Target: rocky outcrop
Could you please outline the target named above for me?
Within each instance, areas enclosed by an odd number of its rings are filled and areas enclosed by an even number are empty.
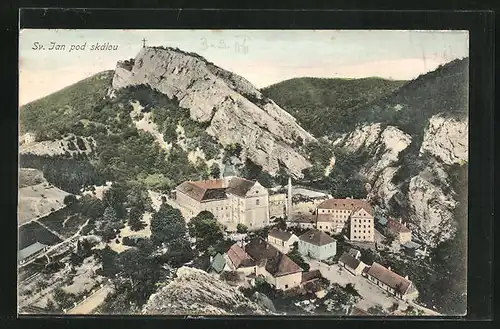
[[[446,118],[440,115],[435,115],[430,118],[428,126],[425,131],[424,138],[420,150],[420,154],[427,152],[440,160],[446,164],[450,165],[456,163],[460,163],[468,160],[468,120],[460,120],[453,118]]]
[[[382,171],[395,164],[398,160],[400,152],[407,148],[411,141],[411,136],[410,136],[397,128],[392,126],[384,126],[379,123],[368,125],[359,128],[350,133],[343,136],[335,141],[334,145],[340,147],[349,152],[358,152],[363,150],[367,151],[370,157],[362,169],[361,174],[368,178],[371,184],[375,184]],[[385,172],[386,177],[389,172],[393,173],[393,170]]]
[[[277,173],[280,163],[286,166],[294,176],[301,177],[303,169],[310,167],[310,163],[292,147],[315,139],[309,133],[302,129],[293,117],[271,100],[266,98],[249,82],[242,77],[219,68],[198,55],[170,48],[148,48],[141,50],[133,61],[118,62],[113,80],[113,88],[117,89],[137,85],[147,85],[173,99],[178,100],[180,107],[189,109],[191,119],[200,122],[210,122],[207,133],[217,138],[222,145],[240,144],[243,148],[242,154],[271,174]]]
[[[27,154],[42,156],[52,156],[63,155],[67,152],[70,154],[91,153],[95,146],[95,140],[91,137],[83,137],[70,136],[57,140],[36,142],[31,138],[29,142],[25,139],[23,143],[20,145],[19,150],[20,155]]]
[[[431,159],[426,167],[417,175],[410,179],[406,199],[406,204],[408,211],[410,223],[415,235],[428,244],[434,246],[441,242],[453,237],[456,231],[456,222],[453,217],[457,203],[455,199],[455,192],[450,188],[448,175],[437,161]]]
[[[456,231],[456,222],[453,217],[457,203],[455,199],[456,193],[450,185],[449,173],[450,165],[467,161],[468,147],[467,139],[468,125],[466,121],[436,115],[430,118],[420,149],[417,148],[419,165],[419,170],[406,179],[395,184],[394,178],[400,170],[407,170],[401,166],[415,165],[401,161],[402,153],[410,144],[412,140],[411,136],[392,126],[384,126],[379,123],[363,126],[341,137],[334,142],[336,146],[350,152],[367,152],[369,156],[360,169],[360,173],[369,181],[368,199],[388,210],[395,205],[405,210],[399,216],[405,216],[410,225],[414,235],[427,244],[433,246],[452,237]]]
[[[143,314],[152,315],[234,315],[247,314],[260,315],[271,314],[271,312],[244,296],[237,288],[232,286],[201,270],[187,267],[182,267],[177,270],[175,279],[150,297],[143,309]]]

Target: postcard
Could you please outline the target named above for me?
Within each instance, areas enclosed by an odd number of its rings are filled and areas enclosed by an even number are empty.
[[[467,31],[375,30],[86,30],[24,29],[20,31],[18,271],[18,311],[20,315],[172,315],[176,316],[283,315],[318,316],[464,316],[467,304],[468,68],[469,37]]]

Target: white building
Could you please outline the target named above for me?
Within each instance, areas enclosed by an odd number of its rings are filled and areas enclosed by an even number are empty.
[[[350,199],[337,199],[333,198],[325,201],[318,205],[317,212],[317,228],[325,232],[340,233],[345,227],[349,227],[349,233],[351,241],[370,242],[374,242],[374,211],[370,204],[364,200]]]
[[[292,249],[294,242],[298,242],[299,238],[294,234],[286,231],[282,231],[274,228],[268,234],[267,241],[272,245],[282,252],[286,254]]]
[[[188,215],[188,219],[192,218],[202,211],[210,211],[220,223],[225,226],[227,231],[234,232],[238,224],[244,224],[250,230],[255,230],[263,227],[269,225],[269,195],[267,189],[257,182],[237,177],[226,177],[221,179],[198,181],[187,181],[179,185],[174,192],[172,198],[177,205],[182,208],[183,212]]]
[[[299,251],[302,254],[309,257],[320,260],[324,260],[329,258],[335,256],[337,247],[336,240],[331,237],[325,233],[321,231],[316,229],[312,229],[305,233],[300,236],[298,245]]]

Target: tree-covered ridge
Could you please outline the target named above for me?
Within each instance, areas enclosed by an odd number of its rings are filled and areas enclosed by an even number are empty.
[[[21,134],[28,132],[33,132],[41,139],[56,139],[65,133],[71,130],[73,125],[83,119],[87,119],[94,109],[94,106],[100,102],[106,95],[107,88],[111,86],[114,71],[104,71],[76,83],[47,96],[29,103],[20,108],[20,126]]]
[[[395,126],[410,134],[419,144],[425,128],[430,117],[437,114],[462,118],[468,116],[468,80],[469,75],[468,66],[469,62],[468,58],[455,60],[439,67],[435,70],[420,76],[401,87],[392,93],[384,96],[372,102],[359,105],[346,120],[346,125],[350,127],[357,124],[378,122]]]
[[[358,79],[328,78],[314,78],[306,77],[287,80],[265,88],[261,91],[296,118],[302,127],[317,137],[327,135],[333,132],[344,131],[343,123],[344,117],[349,116],[353,108],[379,98],[389,93],[403,85],[406,81],[395,81],[375,77]]]

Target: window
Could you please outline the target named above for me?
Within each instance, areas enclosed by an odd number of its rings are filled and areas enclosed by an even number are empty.
[[[289,288],[288,287],[288,285],[285,285],[285,289]]]
[[[322,229],[322,226],[320,226],[320,229]]]
[[[259,205],[260,204],[260,200],[258,199],[256,199],[256,205]]]
[[[366,233],[365,229],[364,231],[363,229],[363,233]]]

